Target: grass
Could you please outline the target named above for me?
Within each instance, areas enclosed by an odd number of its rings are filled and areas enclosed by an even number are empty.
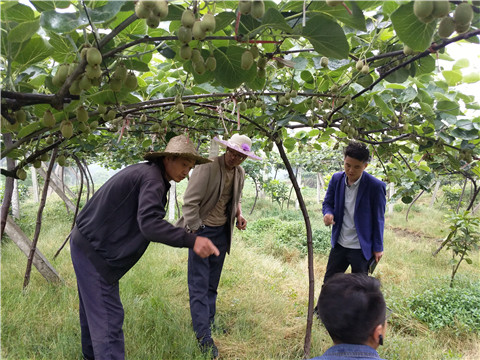
[[[308,271],[306,258],[295,242],[305,241],[294,231],[303,218],[292,204],[282,210],[267,199],[259,199],[253,213],[249,215],[255,193],[248,183],[244,193],[243,209],[251,230],[236,232],[231,253],[226,260],[219,289],[217,319],[220,325],[228,329],[228,334],[214,334],[222,359],[302,359],[308,300]],[[447,226],[444,222],[442,209],[429,209],[427,199],[410,210],[409,220],[405,221],[406,206],[396,206],[397,211],[387,216],[385,236],[385,255],[374,273],[382,282],[387,304],[395,311],[389,322],[385,346],[379,348],[380,357],[391,360],[419,359],[480,359],[480,333],[457,322],[434,331],[417,319],[409,307],[409,300],[430,290],[448,286],[451,269],[449,265],[450,254],[442,251],[435,257],[431,256]],[[67,246],[55,261],[53,255],[64,240],[70,228],[72,214],[66,216],[63,205],[55,200],[49,200],[44,217],[39,247],[65,280],[61,285],[50,285],[34,268],[29,288],[22,292],[23,278],[27,259],[8,238],[2,239],[1,280],[1,359],[81,359],[76,283]],[[187,251],[152,243],[144,256],[120,282],[121,297],[125,310],[124,332],[127,359],[203,359],[197,347],[190,321],[186,275]],[[473,264],[461,264],[456,289],[468,288],[480,285],[480,260],[477,252]],[[316,319],[313,323],[311,357],[321,355],[331,344],[331,339]],[[19,223],[31,238],[34,229],[37,204],[22,204],[23,217]],[[328,255],[317,251],[314,256],[316,289],[315,299],[319,292]],[[307,202],[313,229],[323,228],[320,207],[309,192]],[[259,225],[266,218],[278,219],[275,232],[284,227],[291,232],[288,241],[281,243],[269,227],[263,228]],[[180,202],[183,189],[180,185],[177,190]]]

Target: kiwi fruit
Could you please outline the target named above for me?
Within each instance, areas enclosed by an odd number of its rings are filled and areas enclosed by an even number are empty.
[[[245,70],[249,70],[253,64],[254,61],[253,56],[250,50],[245,50],[242,55],[241,58],[241,68]]]
[[[121,63],[117,65],[114,72],[111,78],[118,79],[122,82],[126,79],[127,74],[127,70],[126,66],[122,63]]]
[[[442,38],[448,38],[455,30],[455,24],[454,20],[450,17],[444,17],[440,22],[438,28],[438,35]]]
[[[165,18],[168,14],[168,2],[165,0],[156,0],[152,9],[152,13],[160,20]]]
[[[119,78],[112,77],[110,80],[110,89],[115,92],[117,92],[121,90],[123,85],[123,81]]]
[[[216,21],[214,15],[210,13],[208,13],[204,15],[200,23],[202,28],[204,32],[211,32],[215,30],[216,25]]]
[[[474,14],[471,5],[467,3],[460,3],[456,8],[454,12],[453,18],[456,24],[467,25],[471,25],[470,24],[473,19]]]
[[[197,74],[202,75],[205,73],[206,69],[205,63],[203,59],[204,58],[200,59],[202,60],[198,59],[195,61],[192,60],[193,69]]]
[[[433,1],[423,0],[415,0],[414,2],[413,11],[415,15],[418,19],[426,18],[430,16],[432,14],[433,10]]]
[[[124,84],[127,89],[132,91],[136,89],[138,86],[138,81],[136,76],[131,70],[127,75],[125,79]]]
[[[65,120],[61,122],[60,130],[63,136],[68,139],[72,137],[73,135],[73,126],[72,122],[68,120]]]
[[[325,68],[328,67],[329,60],[328,58],[324,56],[325,57],[322,57],[320,61],[320,65]]]
[[[73,95],[80,95],[81,91],[81,89],[79,85],[79,80],[77,79],[73,81],[69,89],[70,94]]]
[[[23,110],[21,109],[17,111],[14,114],[16,122],[20,124],[26,121],[26,112]]]
[[[267,58],[263,57],[259,58],[259,59],[257,63],[258,68],[263,69],[265,69],[267,64]]]
[[[470,23],[465,24],[455,23],[455,31],[460,34],[468,31],[470,27]]]
[[[415,54],[414,53],[413,49],[411,49],[408,45],[404,44],[403,51],[404,54],[408,56],[411,55]]]
[[[251,6],[251,15],[255,18],[259,19],[263,17],[265,12],[265,5],[263,1],[264,0],[254,0]]]
[[[265,78],[266,76],[266,72],[265,68],[258,68],[257,72],[257,76],[260,78]]]
[[[450,11],[450,4],[448,0],[435,0],[437,1],[433,1],[433,10],[431,14],[434,18],[442,18],[448,15]]]
[[[47,127],[52,128],[56,123],[55,119],[51,111],[50,110],[46,110],[43,116],[43,117],[42,121],[44,126]]]
[[[146,25],[153,29],[159,28],[158,27],[160,23],[160,17],[159,17],[154,14],[152,12],[146,20]]]
[[[239,11],[242,15],[246,15],[250,14],[252,6],[252,1],[246,0],[240,0],[239,3]]]
[[[88,90],[91,88],[92,84],[90,80],[86,74],[82,74],[79,80],[79,88],[82,90]]]
[[[81,122],[87,122],[89,117],[88,118],[88,113],[84,107],[83,106],[79,106],[78,108],[77,106],[76,112],[77,120]]]
[[[151,12],[151,8],[147,6],[146,5],[144,1],[138,1],[135,6],[135,14],[136,14],[138,18],[145,19],[149,16]]]
[[[102,61],[102,55],[100,51],[97,48],[93,47],[89,47],[86,53],[86,59],[88,64],[92,66],[99,65]]]
[[[18,168],[20,169],[17,169],[16,174],[17,178],[23,181],[26,179],[27,175],[26,171],[22,168]]]
[[[194,39],[199,40],[204,40],[206,36],[206,33],[204,29],[203,30],[202,22],[198,20],[194,23],[192,30],[192,34]]]
[[[185,44],[181,46],[180,51],[180,56],[183,60],[187,60],[191,59],[192,55],[192,51],[191,47],[187,44]]]
[[[191,29],[196,20],[193,11],[187,9],[182,12],[181,21],[181,23],[183,26]]]
[[[61,64],[58,69],[55,76],[57,77],[59,82],[62,84],[66,81],[67,77],[68,77],[69,65],[64,63],[65,64]]]
[[[210,55],[205,62],[205,63],[207,70],[212,71],[214,71],[216,68],[216,60],[214,56],[212,55]]]
[[[63,168],[66,164],[66,159],[65,155],[61,154],[63,155],[59,155],[56,160],[57,160],[58,165],[62,166]]]
[[[90,66],[92,65],[87,64],[85,69],[85,73],[88,78],[91,79],[97,78],[101,77],[102,73],[101,67],[98,65]]]
[[[254,59],[257,59],[260,53],[258,47],[255,45],[251,47],[250,50],[252,54]]]
[[[188,44],[192,39],[192,29],[181,25],[177,32],[177,36],[179,41],[184,44]]]
[[[364,64],[363,60],[358,60],[356,64],[356,67],[357,71],[361,71],[362,69],[365,64]]]

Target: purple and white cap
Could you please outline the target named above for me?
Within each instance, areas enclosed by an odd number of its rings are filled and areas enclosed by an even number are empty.
[[[261,158],[255,155],[251,149],[252,140],[246,135],[235,134],[228,140],[222,140],[217,137],[212,138],[223,147],[230,148],[236,151],[245,155],[249,158],[255,160],[261,160]]]

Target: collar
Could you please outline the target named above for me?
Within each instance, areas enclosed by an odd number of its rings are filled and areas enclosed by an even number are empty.
[[[363,176],[363,171],[361,175],[352,185],[348,185],[348,177],[346,173],[345,172],[345,177],[344,181],[346,186],[350,188],[355,187],[359,184]]]

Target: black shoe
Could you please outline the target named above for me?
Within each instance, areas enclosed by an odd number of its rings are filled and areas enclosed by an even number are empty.
[[[199,345],[201,350],[203,354],[210,354],[213,360],[214,359],[218,357],[218,349],[215,344],[212,338],[204,338],[201,340],[199,340]]]

